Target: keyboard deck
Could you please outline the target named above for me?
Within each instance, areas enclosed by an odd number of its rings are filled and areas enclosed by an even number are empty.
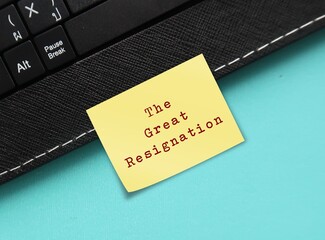
[[[26,86],[58,70],[63,67],[78,61],[102,46],[111,43],[119,37],[163,15],[180,6],[191,1],[188,0],[97,0],[0,0],[0,98],[5,97]]]

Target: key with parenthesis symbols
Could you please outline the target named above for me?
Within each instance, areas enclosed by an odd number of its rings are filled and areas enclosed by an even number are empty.
[[[0,51],[2,51],[21,42],[28,37],[28,33],[21,19],[18,14],[17,10],[15,9],[14,5],[11,5],[1,10],[0,11]]]

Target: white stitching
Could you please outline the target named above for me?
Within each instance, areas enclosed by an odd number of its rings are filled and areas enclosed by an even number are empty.
[[[62,143],[62,147],[63,147],[73,142],[73,140],[69,140],[69,141],[63,144]]]
[[[311,21],[307,23],[300,26],[300,27],[293,30],[281,36],[262,46],[258,48],[257,47],[257,51],[252,51],[248,53],[242,57],[237,58],[233,60],[228,63],[221,66],[215,69],[214,72],[216,72],[232,64],[241,60],[242,59],[246,58],[251,55],[261,50],[266,48],[272,44],[294,33],[300,29],[302,29],[313,24],[313,23],[322,19],[325,18],[325,15],[321,15],[323,16],[318,17]],[[77,140],[86,136],[86,135],[91,133],[95,131],[95,129],[90,129],[92,130],[87,131],[72,139],[63,144],[57,146],[49,150],[48,150],[41,154],[25,162],[20,165],[9,170],[4,171],[0,173],[0,177],[7,174],[20,168],[24,165],[26,165],[32,162],[37,159],[42,157],[60,148],[68,145]]]
[[[4,175],[8,173],[8,171],[3,171],[5,172],[0,173],[0,176]]]
[[[257,51],[260,51],[265,48],[269,46],[271,44],[269,43],[267,44],[266,44],[258,48]]]
[[[26,165],[35,160],[36,159],[31,159],[29,160],[22,164],[25,165]]]
[[[307,26],[312,24],[315,20],[311,21],[299,27],[301,29],[307,27]]]
[[[324,18],[325,18],[325,15],[323,15],[315,19],[315,21],[318,21]]]
[[[241,57],[235,59],[213,70],[215,72],[219,71],[224,68],[233,64],[236,62],[240,62],[239,61],[248,57],[255,53],[260,51],[268,47],[278,41],[304,28],[311,25],[316,22],[320,20],[325,18],[325,15],[321,15],[323,16],[318,17],[313,20],[306,23],[297,28],[296,28],[285,34],[279,37],[260,47],[246,54]]]
[[[47,151],[49,153],[50,153],[59,148],[61,146],[59,145]]]
[[[240,58],[238,58],[228,63],[228,65],[230,65],[240,60]]]
[[[16,170],[36,160],[37,159],[42,157],[60,148],[60,147],[64,147],[81,138],[86,136],[86,135],[91,133],[95,131],[95,129],[91,129],[91,130],[85,132],[81,134],[77,137],[55,147],[51,149],[50,149],[43,153],[39,155],[38,155],[31,159],[9,170],[4,171],[0,173],[0,177]]]
[[[285,37],[283,35],[279,37],[270,42],[272,44],[282,39],[283,38]]]
[[[20,166],[22,165],[18,166],[9,170],[10,171],[14,171],[22,167]]]
[[[227,66],[225,65],[223,65],[219,67],[215,70],[217,71],[220,70],[225,67]]]
[[[35,157],[35,159],[39,158],[47,154],[45,153],[43,153]]]
[[[85,135],[87,134],[85,133],[82,134],[77,137],[76,136],[76,140],[84,136]]]
[[[300,29],[298,28],[295,29],[289,32],[284,35],[286,37],[298,31]]]
[[[243,58],[245,58],[253,54],[254,53],[256,52],[254,51],[252,51],[243,56]]]

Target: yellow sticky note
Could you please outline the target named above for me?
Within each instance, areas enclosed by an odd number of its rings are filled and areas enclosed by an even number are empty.
[[[172,176],[198,164],[244,141],[243,137],[202,54],[192,59],[102,103],[88,110],[87,112],[104,147],[115,169],[126,189],[130,192],[142,189]]]

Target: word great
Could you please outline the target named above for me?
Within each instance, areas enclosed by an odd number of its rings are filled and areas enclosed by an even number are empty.
[[[175,117],[170,120],[170,122],[167,121],[162,124],[163,125],[158,125],[152,128],[146,128],[144,131],[145,136],[149,138],[153,137],[155,135],[159,134],[163,129],[167,130],[168,129],[172,126],[174,126],[180,124],[184,119],[184,121],[188,119],[188,116],[186,116],[186,113],[184,113],[181,111],[179,115],[181,117],[179,118]]]

